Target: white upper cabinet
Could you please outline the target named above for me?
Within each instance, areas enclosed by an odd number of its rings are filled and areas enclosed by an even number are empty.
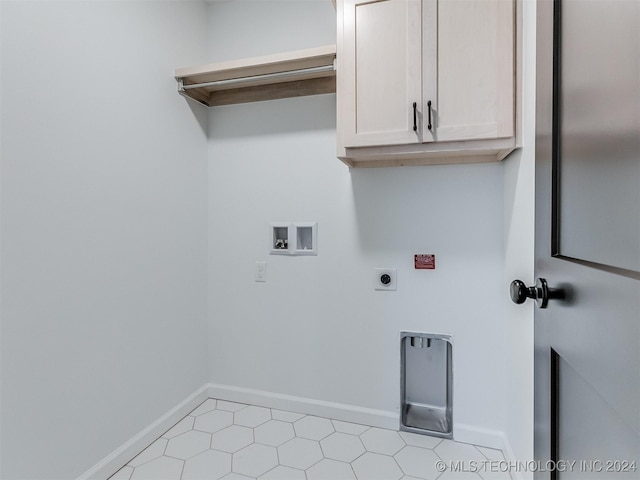
[[[413,129],[413,103],[420,107],[422,100],[422,69],[421,0],[384,0],[371,2],[366,0],[345,0],[342,6],[344,15],[344,35],[343,50],[340,54],[346,60],[339,65],[340,75],[344,80],[342,95],[346,102],[341,132],[345,146],[391,145],[401,143],[414,143],[422,141],[420,128]]]
[[[437,83],[437,98],[435,102],[436,134],[437,141],[481,139],[494,139],[514,136],[514,13],[512,0],[439,0],[438,5],[438,29],[437,48],[438,52]]]
[[[515,0],[338,0],[337,87],[337,105],[338,156],[350,166],[380,166],[475,162],[501,160],[516,147],[515,58]]]

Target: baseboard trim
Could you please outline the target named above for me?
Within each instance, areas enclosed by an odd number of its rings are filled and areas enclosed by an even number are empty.
[[[206,384],[148,426],[79,477],[75,480],[106,480],[134,457],[141,452],[165,432],[209,397],[209,385]]]
[[[283,410],[304,414],[320,416],[342,421],[389,429],[398,430],[399,426],[399,414],[395,412],[372,409],[350,405],[282,394],[220,384],[209,384],[209,397]],[[505,450],[506,447],[510,448],[503,432],[462,424],[454,424],[454,440],[490,448]]]
[[[513,465],[520,460],[516,457],[510,442],[505,434],[504,439],[503,448],[502,448],[506,461]],[[533,480],[533,472],[524,472],[518,469],[514,469],[509,472],[514,480]]]
[[[508,438],[504,432],[480,428],[467,425],[454,426],[454,440],[464,443],[469,443],[484,447],[498,449],[502,450],[506,461],[513,465],[518,459],[516,458]],[[534,476],[530,473],[524,473],[520,471],[510,470],[511,477],[515,480],[531,480]]]
[[[503,450],[505,446],[506,439],[504,433],[500,431],[482,428],[466,424],[454,424],[454,440],[459,442],[472,444],[484,447]]]
[[[394,412],[373,409],[351,405],[269,392],[219,384],[209,384],[209,397],[283,410],[304,414],[319,416],[342,421],[397,430],[399,425],[399,414]]]

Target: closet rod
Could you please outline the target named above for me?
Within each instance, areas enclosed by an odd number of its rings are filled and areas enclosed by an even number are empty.
[[[334,65],[327,65],[323,66],[302,69],[287,71],[244,77],[221,80],[203,83],[186,85],[182,84],[183,79],[179,79],[180,85],[180,91],[185,91],[190,89],[212,87],[220,86],[239,85],[259,80],[276,79],[283,79],[288,77],[300,75],[333,71],[334,69]]]

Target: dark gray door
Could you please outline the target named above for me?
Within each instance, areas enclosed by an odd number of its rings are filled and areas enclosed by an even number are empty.
[[[640,8],[640,0],[539,0],[537,36],[536,214],[536,277],[546,279],[553,296],[546,308],[535,308],[535,455],[542,467],[535,478],[640,479]],[[547,472],[547,460],[573,462],[559,465],[561,471]],[[543,295],[541,286],[534,294]]]

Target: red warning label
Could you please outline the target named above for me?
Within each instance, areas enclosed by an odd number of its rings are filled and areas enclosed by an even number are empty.
[[[414,263],[415,269],[435,269],[435,254],[416,254],[414,257]]]

